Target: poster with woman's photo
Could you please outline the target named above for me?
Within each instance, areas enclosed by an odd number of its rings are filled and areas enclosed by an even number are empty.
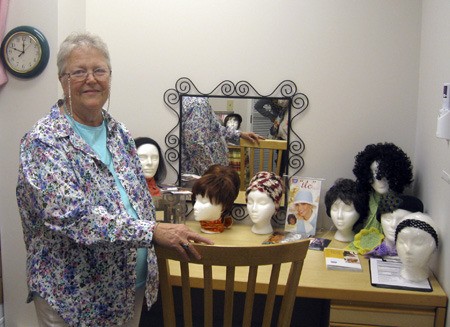
[[[290,184],[288,198],[288,204],[285,228],[286,231],[294,232],[307,235],[308,236],[314,236],[316,232],[317,220],[320,197],[321,187],[323,179],[318,178],[300,177],[295,176],[290,179]]]

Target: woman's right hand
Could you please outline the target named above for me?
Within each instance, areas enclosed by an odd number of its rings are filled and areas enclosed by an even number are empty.
[[[186,225],[182,224],[162,223],[158,223],[153,233],[153,241],[159,245],[176,249],[185,260],[189,260],[189,256],[193,256],[197,259],[201,259],[201,256],[197,251],[191,244],[192,242],[197,243],[203,243],[211,245],[214,244],[212,240],[204,237],[189,229]]]
[[[253,143],[255,143],[259,145],[259,140],[264,140],[265,138],[261,136],[256,133],[252,132],[241,132],[240,136],[241,138],[249,141]]]

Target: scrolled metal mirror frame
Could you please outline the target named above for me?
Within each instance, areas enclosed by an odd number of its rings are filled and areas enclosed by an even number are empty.
[[[180,143],[182,130],[181,125],[181,100],[182,96],[228,97],[239,98],[289,98],[290,102],[290,107],[288,121],[289,125],[288,144],[289,157],[288,164],[288,176],[296,175],[304,166],[304,161],[302,154],[305,149],[305,143],[292,127],[295,119],[308,107],[309,101],[306,95],[297,91],[297,86],[292,80],[285,80],[278,84],[272,92],[267,95],[263,95],[259,92],[247,81],[241,81],[234,83],[228,80],[221,81],[210,93],[204,93],[200,91],[190,79],[186,77],[182,77],[176,81],[175,88],[168,89],[164,94],[164,101],[168,108],[174,112],[178,118],[177,123],[167,134],[165,138],[166,149],[165,154],[166,163],[177,173],[176,185],[180,185],[181,177]],[[289,175],[289,168],[291,168],[295,171]],[[178,169],[175,167],[178,163]]]

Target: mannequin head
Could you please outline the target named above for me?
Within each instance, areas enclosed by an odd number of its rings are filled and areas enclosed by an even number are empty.
[[[428,264],[432,254],[438,246],[438,236],[437,229],[433,221],[428,215],[418,212],[407,215],[399,224],[396,229],[395,237],[397,252],[402,263],[401,276],[406,279],[417,282],[425,279],[429,276]]]
[[[229,176],[220,174],[205,174],[194,183],[192,190],[192,201],[194,202],[194,212],[195,220],[216,220],[223,217],[225,213],[231,209],[238,193],[238,189],[236,189],[236,185]],[[205,207],[211,210],[209,215],[204,214],[197,211],[197,216],[195,213],[195,209],[202,209]],[[217,207],[212,211],[212,206],[220,206],[220,212],[217,212]],[[201,200],[200,203],[197,204],[197,199]],[[202,206],[209,203],[210,205]]]
[[[281,199],[283,191],[283,184],[281,178],[272,172],[260,171],[250,180],[249,185],[246,190],[246,202],[248,202],[248,195],[251,191],[256,190],[264,193],[273,201],[275,208],[275,213],[279,210],[280,204]]]
[[[412,183],[412,166],[409,158],[404,151],[392,143],[379,143],[367,145],[364,150],[358,153],[355,158],[355,162],[353,170],[357,183],[358,191],[368,193],[372,191],[377,192],[380,182],[382,187],[386,182],[389,189],[398,193],[402,193],[405,187]],[[386,193],[384,186],[380,190]]]
[[[166,175],[166,169],[165,164],[163,158],[161,149],[156,141],[150,138],[146,137],[140,137],[135,139],[136,149],[144,171],[144,176],[147,178],[154,178],[157,183],[161,183],[165,179]]]
[[[286,108],[289,104],[289,100],[287,99],[279,99],[278,98],[277,103],[280,107]]]
[[[274,202],[267,193],[257,190],[253,190],[248,193],[247,198],[247,210],[250,217],[253,223],[252,232],[259,234],[269,234],[273,232],[273,229],[271,225],[271,219],[275,211],[275,206]]]
[[[222,204],[216,203],[212,203],[209,197],[198,194],[196,197],[194,206],[193,211],[194,209],[194,217],[196,221],[201,221],[216,220],[221,217],[222,212],[223,208]]]
[[[354,229],[364,219],[368,209],[368,204],[365,196],[356,190],[356,182],[350,179],[338,179],[325,195],[325,202],[327,215],[331,218],[337,230],[334,237],[337,240],[344,242],[349,242],[353,240],[355,234]]]
[[[379,178],[378,169],[379,171],[379,165],[378,161],[374,161],[371,165],[370,168],[372,172],[372,176],[373,176],[371,185],[373,190],[377,193],[382,195],[387,193],[389,190],[389,182],[386,177],[383,177]]]
[[[377,218],[380,222],[385,236],[384,242],[391,248],[395,248],[395,234],[397,226],[402,219],[407,215],[417,212],[423,212],[423,205],[420,199],[413,196],[405,195],[398,195],[393,192],[389,192],[381,197],[377,214]]]
[[[232,128],[236,130],[240,129],[240,126],[242,122],[242,116],[238,114],[230,114],[226,116],[224,120],[224,126]]]
[[[159,155],[158,150],[155,145],[151,144],[143,144],[138,148],[137,153],[141,162],[143,169],[145,178],[153,178],[156,173],[159,163],[160,159]]]
[[[271,219],[275,213],[279,210],[281,197],[283,190],[283,185],[280,177],[271,172],[259,172],[252,178],[246,191],[246,196],[247,210],[251,219],[254,224],[252,227],[252,231],[257,234],[265,234],[272,233],[273,229],[271,225]]]

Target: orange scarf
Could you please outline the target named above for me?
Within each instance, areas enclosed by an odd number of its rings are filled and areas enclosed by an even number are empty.
[[[153,178],[148,178],[146,179],[148,188],[152,196],[161,196],[161,192],[156,183],[155,179],[152,177]]]
[[[220,218],[216,220],[208,221],[200,221],[201,229],[203,232],[212,234],[215,233],[222,233],[225,229],[226,228],[230,228],[232,224],[232,217],[228,216],[224,218]]]

